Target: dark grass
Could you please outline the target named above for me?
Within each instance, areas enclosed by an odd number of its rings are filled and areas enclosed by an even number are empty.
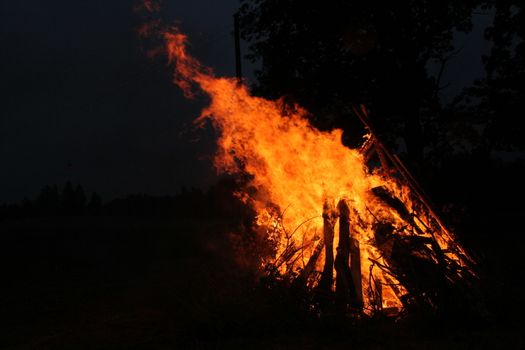
[[[168,349],[185,348],[204,349],[229,348],[250,349],[348,349],[521,349],[525,344],[518,305],[514,309],[504,310],[520,303],[520,288],[508,281],[510,272],[505,272],[488,293],[492,312],[490,319],[472,323],[460,318],[410,318],[395,322],[389,319],[362,320],[358,321],[329,319],[321,321],[304,312],[288,291],[277,288],[271,290],[260,284],[249,258],[250,252],[239,253],[232,245],[231,223],[215,219],[100,217],[70,217],[36,218],[0,223],[1,237],[0,251],[2,281],[0,306],[2,311],[1,349]],[[490,299],[507,295],[507,299],[495,304]],[[513,287],[506,291],[499,290],[505,284]]]

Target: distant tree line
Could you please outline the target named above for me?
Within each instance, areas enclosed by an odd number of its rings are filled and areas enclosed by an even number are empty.
[[[238,222],[238,218],[248,218],[252,215],[250,211],[234,194],[237,186],[233,180],[227,179],[220,181],[206,191],[196,188],[190,188],[182,187],[176,195],[166,196],[156,196],[144,194],[133,194],[103,202],[101,197],[98,193],[94,192],[87,196],[82,186],[68,182],[60,189],[57,185],[45,186],[34,199],[24,199],[20,203],[0,205],[0,220],[21,219],[35,217],[74,216],[124,216],[147,217],[212,218],[231,219]]]
[[[87,196],[84,189],[81,185],[74,185],[68,181],[61,189],[56,185],[50,185],[43,187],[38,195],[33,199],[24,198],[20,203],[0,205],[0,219],[29,217],[40,216],[68,216],[91,215],[96,215],[100,213],[103,205],[102,200],[99,194],[94,192]]]

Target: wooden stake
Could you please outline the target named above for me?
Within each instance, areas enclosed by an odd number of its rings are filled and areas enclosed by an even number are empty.
[[[360,245],[359,241],[354,237],[350,234],[350,270],[353,283],[355,290],[355,298],[351,302],[354,307],[361,309],[363,305],[362,281],[361,268]]]
[[[334,257],[333,250],[334,230],[337,219],[337,212],[334,207],[333,203],[326,199],[323,205],[323,237],[325,248],[325,259],[323,271],[319,283],[319,289],[323,291],[331,291],[333,283],[333,273]]]
[[[358,300],[356,285],[349,265],[350,261],[350,254],[352,249],[355,256],[353,260],[357,261],[361,258],[358,254],[359,246],[350,241],[350,210],[345,200],[341,200],[338,204],[339,215],[339,243],[337,249],[337,253],[335,261],[336,279],[336,302],[339,310],[344,311],[347,305],[357,306]],[[357,277],[360,283],[360,263],[355,262],[356,273],[357,271],[357,266],[359,266],[359,273]],[[355,250],[357,247],[357,253]]]

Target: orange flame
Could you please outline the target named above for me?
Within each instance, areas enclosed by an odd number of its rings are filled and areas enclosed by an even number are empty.
[[[373,282],[382,284],[381,293],[382,307],[402,308],[400,297],[407,292],[395,278],[374,267],[373,261],[388,267],[387,263],[375,242],[373,224],[379,220],[389,221],[403,235],[406,223],[397,212],[374,196],[371,189],[382,185],[407,203],[408,209],[413,210],[409,197],[410,191],[394,179],[369,170],[363,155],[359,150],[346,148],[341,142],[342,130],[336,129],[329,132],[320,131],[313,127],[306,118],[306,111],[298,106],[286,108],[282,102],[251,96],[246,86],[231,78],[215,77],[211,70],[186,53],[186,36],[175,30],[164,34],[170,62],[175,65],[174,80],[188,98],[194,96],[192,88],[196,86],[210,97],[210,103],[202,112],[197,122],[208,120],[220,131],[214,163],[219,172],[232,174],[245,173],[251,175],[250,186],[256,190],[242,193],[243,198],[258,212],[257,225],[267,228],[271,239],[276,243],[276,253],[270,262],[279,267],[279,271],[284,274],[304,269],[322,236],[322,220],[323,202],[345,200],[351,208],[351,219],[360,223],[352,226],[352,231],[359,242],[360,250],[362,285],[365,310],[372,310],[373,291],[369,290]],[[443,228],[444,235],[437,240],[444,250],[454,241],[453,235]],[[450,253],[452,260],[461,261],[461,257]],[[316,265],[318,271],[323,264],[320,258]],[[423,227],[429,223],[419,223]]]

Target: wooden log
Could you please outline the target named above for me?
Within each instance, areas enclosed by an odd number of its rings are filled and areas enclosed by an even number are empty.
[[[345,200],[341,200],[338,204],[339,216],[339,243],[337,249],[337,253],[335,261],[336,279],[336,290],[335,294],[337,308],[342,311],[346,309],[347,305],[358,306],[357,288],[350,268],[350,258],[351,250],[354,250],[355,258],[353,259],[360,259],[359,255],[355,252],[356,247],[355,242],[351,243],[355,246],[351,248],[350,231],[350,213],[349,208]],[[360,269],[360,264],[355,263],[356,271],[359,264],[359,271]],[[360,270],[359,272],[359,281],[360,279]]]
[[[376,305],[375,306],[375,310],[380,313],[383,309],[383,301],[382,284],[378,279],[374,279],[374,291],[375,295],[374,300]],[[372,276],[369,277],[372,278]]]
[[[319,289],[326,292],[331,291],[333,283],[333,270],[334,260],[333,249],[334,231],[337,218],[337,212],[332,202],[325,200],[323,207],[323,238],[325,249],[325,260],[323,270],[319,284]]]
[[[372,135],[369,139],[364,142],[359,151],[360,151],[361,154],[363,154],[366,160],[369,160],[372,155],[374,152],[374,142],[373,137]]]
[[[414,216],[410,214],[408,210],[402,201],[389,192],[386,188],[380,186],[372,189],[372,193],[378,198],[388,205],[398,213],[402,219],[408,223],[419,235],[426,235],[421,229],[416,223],[414,219]],[[430,242],[432,249],[433,254],[441,268],[445,271],[447,270],[447,266],[446,257],[444,253],[438,243],[435,237],[435,233],[431,230],[427,231],[431,235],[432,239]]]
[[[423,235],[424,233],[414,222],[408,210],[403,202],[398,198],[393,195],[389,190],[382,186],[372,188],[372,193],[384,203],[388,205],[398,213],[402,219],[406,221],[415,229],[417,233]]]
[[[373,148],[377,151],[376,152],[380,160],[380,162],[384,172],[388,174],[389,172],[390,174],[391,170],[384,152],[382,148],[377,146]]]
[[[324,240],[322,237],[317,244],[308,262],[297,279],[301,282],[306,283],[310,275],[314,269],[320,256],[323,249],[324,244]]]
[[[351,235],[350,238],[350,270],[355,291],[355,297],[351,301],[352,306],[361,309],[363,305],[362,281],[361,268],[360,243],[356,238]]]

